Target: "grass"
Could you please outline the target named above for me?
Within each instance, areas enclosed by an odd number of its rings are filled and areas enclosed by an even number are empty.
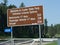
[[[60,34],[56,34],[55,37],[60,37]]]
[[[10,36],[0,36],[0,39],[6,39],[10,38]]]
[[[45,45],[58,45],[56,41],[53,42],[48,44]]]

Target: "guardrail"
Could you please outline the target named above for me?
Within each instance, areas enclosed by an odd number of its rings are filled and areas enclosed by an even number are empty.
[[[1,41],[0,45],[7,45],[7,43],[12,43],[11,42],[11,40],[6,41],[2,42]],[[11,44],[9,44],[9,45],[10,45]]]
[[[39,38],[34,39],[30,38],[32,39],[28,38],[30,39],[24,38],[26,39],[21,38],[23,39],[17,38],[13,39],[14,40],[21,40],[19,41],[24,40],[26,40],[24,42],[14,43],[16,45],[26,44],[29,43],[29,45],[33,45],[36,41],[40,41],[40,40]],[[47,41],[45,42],[50,41],[55,41],[59,39],[56,38],[43,38],[41,39],[43,41]],[[8,41],[2,42],[0,44],[1,45],[11,45],[11,40],[6,39],[4,39]],[[27,42],[27,40],[28,40],[28,41]]]

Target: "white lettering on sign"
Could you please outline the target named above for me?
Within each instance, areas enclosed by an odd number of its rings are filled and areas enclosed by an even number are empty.
[[[11,25],[15,25],[17,23],[8,23]]]
[[[30,11],[30,15],[32,13],[37,13],[37,11]]]
[[[19,21],[26,21],[26,19],[19,19]]]
[[[42,19],[42,17],[38,17],[38,19]]]
[[[13,19],[16,18],[14,19],[19,18],[19,16],[15,16],[13,17],[9,17],[9,19]]]
[[[41,16],[41,12],[40,14],[37,14],[37,16]]]
[[[38,23],[42,23],[42,21],[38,21]]]
[[[22,9],[22,11],[28,11],[28,9]]]
[[[22,13],[17,12],[19,13],[12,13],[12,15],[20,15]]]
[[[29,14],[29,12],[22,12],[22,14]]]
[[[34,8],[29,8],[29,10],[34,10]]]
[[[20,11],[18,10],[10,10],[11,13]]]
[[[39,10],[39,7],[35,7],[35,10]]]
[[[27,14],[26,16],[24,15],[25,16],[22,15],[18,17],[23,18],[28,18]]]
[[[25,18],[28,18],[27,14],[26,16],[22,16]]]
[[[19,20],[17,19],[13,20],[8,20],[11,22],[17,22]]]
[[[31,20],[35,20],[35,18],[31,18]]]

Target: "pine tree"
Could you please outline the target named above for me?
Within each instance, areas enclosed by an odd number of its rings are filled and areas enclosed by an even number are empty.
[[[22,2],[19,8],[24,7],[25,7],[24,3]]]
[[[6,5],[7,5],[8,0],[3,0],[5,6]]]
[[[48,24],[47,19],[45,19],[44,28],[44,33],[45,37],[48,31],[48,29],[47,22]]]

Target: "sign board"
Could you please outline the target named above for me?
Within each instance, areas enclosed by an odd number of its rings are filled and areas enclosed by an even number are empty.
[[[12,32],[12,30],[10,29],[5,29],[4,32]]]
[[[8,27],[15,26],[30,25],[32,25],[43,24],[43,6],[31,6],[33,7],[28,7],[20,8],[8,9],[7,12],[7,25]]]

